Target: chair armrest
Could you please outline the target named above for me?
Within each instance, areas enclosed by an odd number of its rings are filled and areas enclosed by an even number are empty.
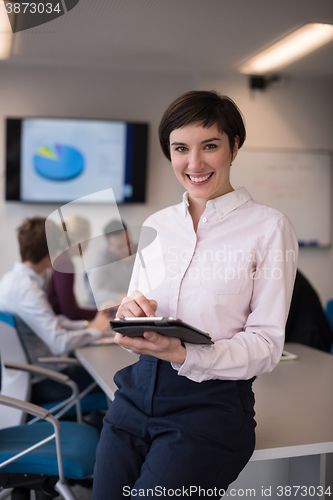
[[[49,412],[61,410],[55,415],[58,419],[69,410],[72,406],[76,405],[77,421],[82,423],[82,413],[80,400],[79,395],[79,388],[77,384],[69,378],[69,376],[61,373],[38,366],[14,362],[4,361],[4,364],[7,369],[12,369],[24,371],[31,373],[36,374],[42,375],[50,379],[55,381],[66,385],[70,387],[72,391],[72,395],[71,396],[55,406]],[[33,420],[31,423],[35,421]]]
[[[5,461],[0,464],[0,468],[4,467],[9,464],[24,456],[54,439],[56,443],[56,450],[59,474],[59,478],[62,484],[66,483],[63,471],[63,464],[61,451],[60,430],[60,425],[58,420],[47,410],[31,403],[7,396],[5,396],[0,394],[0,404],[24,411],[35,416],[39,419],[45,420],[49,422],[53,425],[53,434],[32,446],[26,449]]]
[[[45,419],[46,417],[50,415],[49,411],[41,407],[31,403],[14,398],[6,396],[0,394],[0,404],[24,411],[41,419]]]
[[[55,356],[53,357],[49,356],[47,357],[39,357],[37,360],[42,363],[46,363],[55,364],[57,363],[62,364],[64,363],[68,365],[80,365],[79,361],[75,358],[68,357],[64,356],[58,357],[60,356]]]
[[[68,376],[56,371],[41,367],[34,365],[12,362],[5,361],[4,364],[6,368],[14,369],[28,372],[41,375],[61,383],[66,384],[70,379]]]

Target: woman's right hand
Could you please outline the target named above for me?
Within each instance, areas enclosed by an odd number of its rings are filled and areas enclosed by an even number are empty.
[[[179,339],[175,337],[168,337],[153,331],[145,331],[142,337],[129,337],[116,332],[114,343],[139,354],[143,354],[155,357],[167,361],[182,365],[186,358],[186,349]],[[157,302],[146,298],[140,291],[133,291],[130,296],[124,298],[115,317],[121,318],[128,317],[140,317],[145,316],[154,318],[157,307]]]
[[[150,300],[145,297],[141,292],[136,290],[134,291],[128,296],[123,299],[118,309],[116,316],[117,318],[132,317],[154,317],[157,306],[157,302],[154,300]]]

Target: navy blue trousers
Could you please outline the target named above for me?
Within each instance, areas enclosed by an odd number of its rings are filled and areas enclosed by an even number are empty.
[[[127,498],[163,498],[180,497],[201,498],[205,496],[220,498],[222,490],[226,490],[229,484],[235,480],[252,455],[255,443],[254,398],[251,386],[254,380],[231,381],[211,380],[198,383],[178,375],[169,363],[150,356],[142,355],[137,363],[118,372],[114,379],[119,389],[104,420],[104,424],[97,450],[94,477],[93,500],[119,500]]]

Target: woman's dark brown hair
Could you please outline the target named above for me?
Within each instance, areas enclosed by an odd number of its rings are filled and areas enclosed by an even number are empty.
[[[172,102],[162,117],[159,128],[159,138],[162,150],[167,159],[171,161],[169,137],[172,131],[194,122],[197,122],[204,127],[209,127],[216,124],[221,134],[224,133],[228,136],[231,151],[233,151],[236,135],[239,137],[239,149],[245,141],[246,133],[243,118],[239,109],[232,99],[224,95],[220,95],[214,91],[191,91],[184,94]]]

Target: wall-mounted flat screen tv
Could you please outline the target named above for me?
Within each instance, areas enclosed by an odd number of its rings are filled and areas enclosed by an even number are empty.
[[[139,203],[145,201],[146,185],[148,133],[148,124],[120,121],[56,118],[6,118],[6,199],[34,203],[65,203],[112,187],[116,203]],[[89,196],[90,202],[103,202],[100,196],[96,198]]]

